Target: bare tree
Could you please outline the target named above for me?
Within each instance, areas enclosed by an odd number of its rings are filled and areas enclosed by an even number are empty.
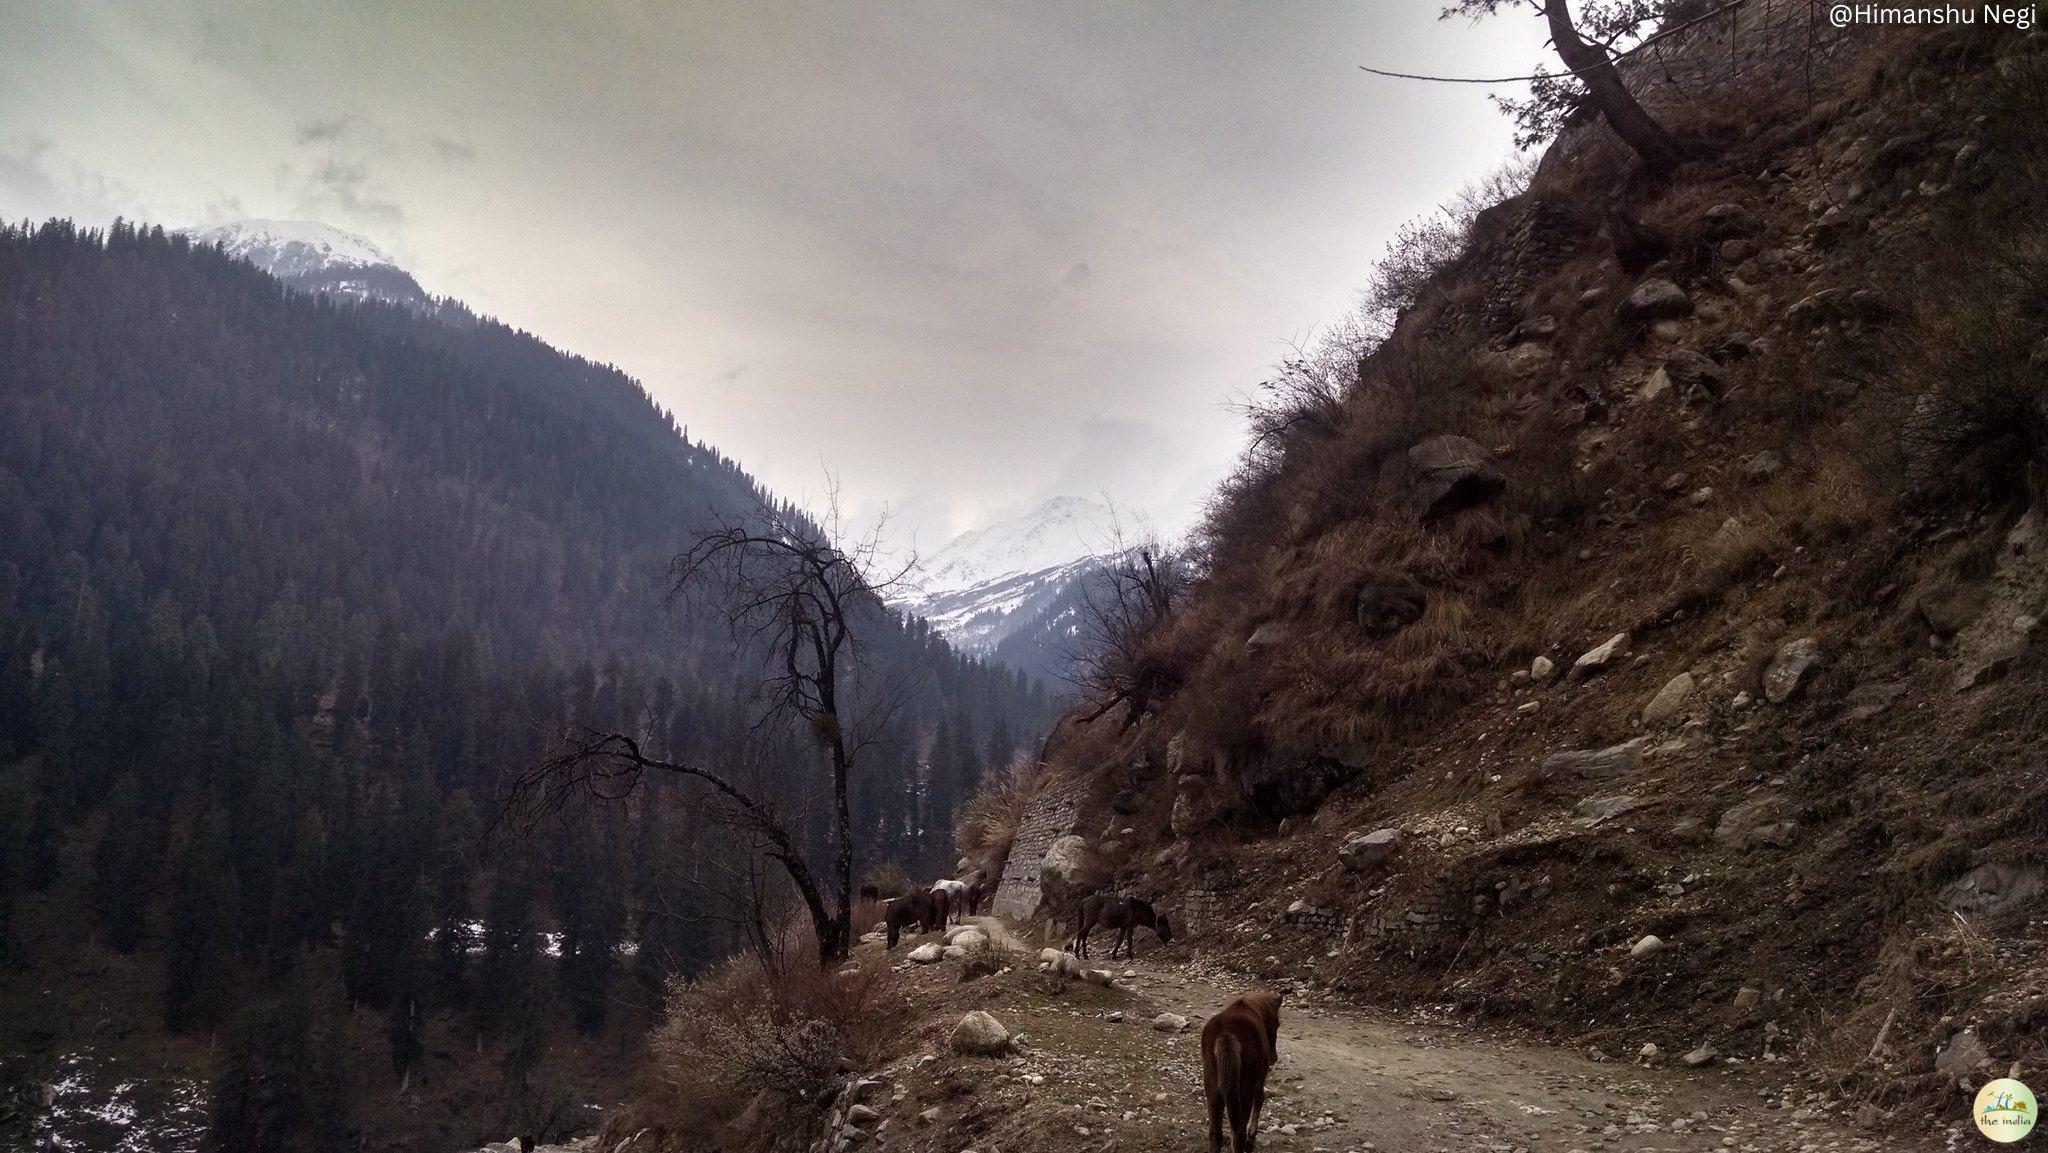
[[[670,773],[706,783],[728,808],[727,820],[758,837],[766,857],[780,864],[809,911],[822,965],[844,957],[851,945],[853,834],[849,799],[851,775],[862,752],[881,738],[900,699],[876,693],[858,730],[845,710],[860,655],[859,630],[886,620],[881,593],[901,580],[912,561],[883,579],[872,578],[879,558],[881,528],[844,550],[836,542],[837,519],[836,510],[823,528],[796,516],[768,509],[746,523],[724,524],[700,535],[671,565],[671,598],[695,598],[722,613],[737,638],[768,657],[762,688],[767,707],[761,722],[792,718],[803,724],[823,752],[830,782],[834,859],[822,882],[772,799],[743,786],[730,774],[697,762],[651,757],[632,734],[588,729],[564,735],[559,751],[524,775],[513,791],[515,804],[553,809],[580,793],[615,799],[629,794],[647,769]]]
[[[1075,679],[1081,691],[1096,702],[1096,707],[1076,720],[1089,724],[1122,706],[1126,708],[1124,729],[1138,723],[1156,700],[1176,688],[1176,669],[1148,644],[1186,596],[1187,576],[1184,562],[1167,554],[1155,538],[1129,546],[1118,528],[1109,562],[1088,577],[1078,607],[1079,627],[1068,655],[1076,670]]]

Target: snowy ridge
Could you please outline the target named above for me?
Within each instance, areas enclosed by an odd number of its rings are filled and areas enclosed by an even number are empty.
[[[227,255],[248,262],[296,289],[361,300],[380,300],[421,308],[431,301],[414,278],[396,263],[395,259],[365,236],[316,221],[252,219],[178,230],[198,245],[219,245]]]
[[[1047,647],[1071,630],[1054,628],[1049,616],[1070,612],[1080,582],[1109,562],[1120,545],[1116,514],[1104,503],[1078,497],[1055,497],[1023,515],[963,533],[932,556],[912,591],[892,602],[893,607],[923,618],[957,650],[980,657],[995,657],[1039,675],[1057,675],[1069,656]]]
[[[1054,497],[1028,513],[959,535],[931,558],[920,583],[923,600],[927,601],[1010,578],[1041,573],[1084,559],[1117,551],[1116,513],[1106,504],[1080,497]]]

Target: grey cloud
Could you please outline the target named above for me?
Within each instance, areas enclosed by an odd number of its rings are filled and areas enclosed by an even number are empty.
[[[296,129],[297,138],[300,145],[317,144],[340,140],[348,132],[353,119],[346,115],[336,115],[331,117],[300,122]]]
[[[471,143],[438,134],[429,136],[428,143],[430,147],[440,159],[453,163],[467,163],[475,161],[477,154],[475,148]]]
[[[407,222],[404,210],[381,190],[363,163],[331,158],[318,161],[306,169],[289,164],[278,167],[279,187],[295,198],[294,211],[299,215],[314,218],[336,219],[347,224],[375,229],[394,230]]]

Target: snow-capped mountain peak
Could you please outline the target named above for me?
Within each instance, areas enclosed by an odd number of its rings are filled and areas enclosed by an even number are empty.
[[[378,299],[418,308],[427,305],[430,299],[411,274],[402,269],[390,254],[362,235],[317,221],[252,219],[178,230],[198,245],[219,245],[227,255],[246,261],[299,290],[359,299]]]
[[[1001,659],[1037,675],[1059,677],[1069,658],[1059,642],[1072,633],[1073,599],[1084,582],[1135,539],[1120,539],[1117,513],[1100,501],[1068,496],[1049,499],[1027,513],[958,535],[929,559],[910,593],[895,602],[896,607],[926,619],[939,634],[964,653]],[[1123,524],[1124,532],[1146,530],[1147,524]]]
[[[1083,497],[1063,496],[1049,499],[1027,513],[961,534],[927,560],[919,585],[928,599],[954,593],[996,580],[1040,572],[1117,550],[1117,514],[1104,503]]]

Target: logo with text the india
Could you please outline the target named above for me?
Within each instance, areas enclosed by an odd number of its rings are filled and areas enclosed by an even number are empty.
[[[1974,1120],[1981,1133],[1996,1142],[2015,1142],[2026,1136],[2034,1128],[2037,1103],[2035,1096],[2027,1086],[2015,1079],[2003,1078],[1986,1083],[1976,1095],[1973,1111]]]

